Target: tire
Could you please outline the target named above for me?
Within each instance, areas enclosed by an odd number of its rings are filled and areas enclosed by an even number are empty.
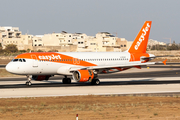
[[[67,78],[67,80],[66,78],[67,84],[71,84],[71,78]]]
[[[93,85],[99,85],[100,83],[99,79],[93,79],[91,83]]]
[[[31,86],[32,85],[30,81],[28,84],[28,86]]]
[[[63,78],[62,80],[63,84],[67,84],[67,82],[66,78]]]
[[[26,86],[31,86],[32,85],[31,82],[26,82]]]
[[[24,83],[27,85],[25,86],[28,86],[28,82]]]
[[[95,85],[99,85],[100,84],[100,80],[99,79],[95,79]]]

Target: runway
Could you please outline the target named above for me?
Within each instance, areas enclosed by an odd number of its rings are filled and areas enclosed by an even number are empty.
[[[5,68],[6,65],[0,65],[0,68]]]
[[[0,98],[19,97],[37,97],[54,96],[58,96],[81,95],[97,95],[120,94],[131,94],[154,93],[168,93],[172,92],[175,93],[179,93],[180,91],[180,70],[179,66],[172,66],[168,65],[170,66],[153,68],[152,65],[148,70],[147,68],[137,69],[131,69],[123,72],[110,74],[103,74],[99,75],[99,78],[101,82],[101,84],[97,86],[93,86],[89,83],[78,83],[74,81],[73,80],[71,84],[62,84],[61,80],[64,76],[57,76],[53,77],[48,81],[32,81],[32,86],[29,87],[25,85],[26,77],[10,78],[0,78]]]
[[[97,78],[99,78],[101,82],[101,86],[106,85],[121,85],[126,83],[127,84],[131,85],[136,84],[164,84],[164,83],[168,84],[175,83],[179,83],[180,73],[180,68],[179,70],[177,69],[161,71],[155,71],[147,72],[145,68],[145,71],[144,69],[142,70],[131,71],[117,73],[109,74],[102,74]],[[78,83],[74,81],[72,81],[72,84],[62,84],[62,80],[63,76],[54,76],[56,77],[52,77],[47,81],[32,81],[32,84],[34,84],[30,87],[62,87],[67,86],[65,87],[80,86],[91,86],[91,84],[87,82],[85,83]],[[0,78],[0,89],[5,88],[26,88],[28,87],[24,84],[26,81],[26,77],[24,76],[20,77],[14,78]],[[124,83],[124,80],[125,81],[127,82]],[[141,71],[143,72],[140,72]]]
[[[9,84],[2,86],[1,84],[0,94],[0,98],[6,98],[27,97],[39,97],[66,96],[87,95],[110,95],[117,94],[115,95],[132,94],[137,94],[158,93],[180,93],[180,77],[169,77],[167,78],[136,78],[128,79],[130,78],[125,78],[120,81],[117,79],[111,79],[113,81],[109,81],[110,79],[105,79],[101,80],[101,85],[95,86],[93,86],[88,83],[84,83],[78,84],[79,83],[65,84],[60,83],[62,82],[52,83],[46,83],[44,82],[42,83],[35,81],[31,87],[28,87],[23,84],[19,84],[19,80],[16,84],[12,85],[12,83],[8,85]]]

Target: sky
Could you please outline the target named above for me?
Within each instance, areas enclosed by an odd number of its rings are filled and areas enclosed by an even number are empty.
[[[42,35],[55,32],[60,33],[61,31],[65,31],[69,33],[84,33],[90,36],[95,36],[96,33],[101,32],[109,32],[112,34],[116,35],[120,38],[125,38],[129,41],[133,41],[136,36],[141,28],[145,21],[152,21],[150,36],[149,38],[152,39],[167,43],[169,43],[169,38],[177,43],[180,43],[180,0],[0,0],[0,26],[6,26],[19,27],[20,31],[22,31],[22,34]]]

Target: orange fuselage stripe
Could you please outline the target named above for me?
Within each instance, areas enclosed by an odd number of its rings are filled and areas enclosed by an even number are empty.
[[[38,60],[47,61],[58,63],[70,64],[72,65],[87,66],[96,66],[98,65],[85,61],[81,60],[77,58],[73,58],[73,57],[57,53],[53,52],[48,52],[46,53],[27,53],[21,54],[15,57],[14,59],[22,58],[27,59],[34,59]]]

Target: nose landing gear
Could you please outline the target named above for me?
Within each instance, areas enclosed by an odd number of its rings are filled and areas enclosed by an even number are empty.
[[[31,78],[28,74],[27,76],[27,80],[25,84],[28,86],[31,86],[32,85],[31,81]]]

